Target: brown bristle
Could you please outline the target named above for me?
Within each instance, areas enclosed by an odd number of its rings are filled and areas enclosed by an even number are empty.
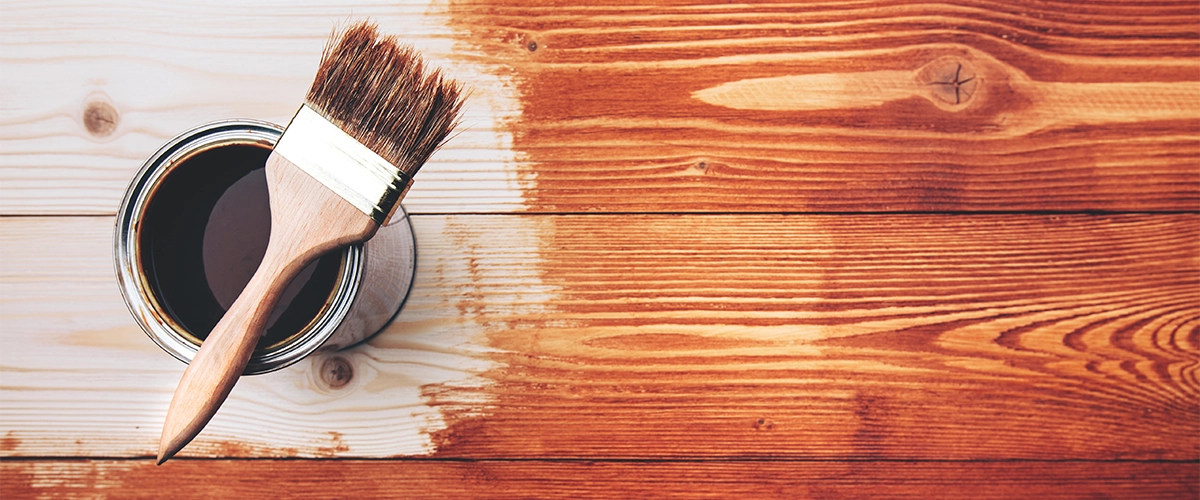
[[[444,77],[438,69],[426,68],[421,58],[411,46],[400,44],[394,36],[381,36],[373,23],[359,22],[332,37],[325,49],[319,69],[306,99],[309,105],[348,134],[410,176],[418,170],[458,124],[462,93],[457,83]]]

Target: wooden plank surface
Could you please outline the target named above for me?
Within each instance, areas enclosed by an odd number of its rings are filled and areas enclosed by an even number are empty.
[[[687,0],[579,5],[501,0],[367,0],[354,4],[62,0],[0,4],[0,497],[163,497],[168,484],[201,496],[381,496],[410,491],[445,497],[885,497],[1196,498],[1200,472],[1200,15],[1193,0],[1089,2],[975,0],[724,4]],[[199,123],[236,116],[286,123],[310,82],[323,41],[336,24],[369,16],[473,87],[464,130],[423,169],[406,201],[419,239],[417,282],[402,314],[369,344],[245,380],[184,458],[157,469],[150,464],[165,408],[183,367],[148,341],[127,313],[111,274],[112,217],[131,175],[165,140]]]
[[[236,457],[374,457],[407,456],[604,459],[785,458],[920,460],[1196,460],[1200,442],[1197,364],[1200,343],[1200,215],[1123,216],[880,216],[415,216],[419,261],[412,297],[395,321],[365,347],[304,361],[280,372],[246,378],[185,456]],[[184,366],[159,351],[132,322],[119,297],[108,258],[111,218],[1,218],[0,320],[5,330],[0,386],[3,457],[150,456],[169,397]],[[321,373],[332,362],[352,375],[333,386]]]
[[[1019,498],[1059,499],[1110,498],[1132,499],[1195,498],[1200,472],[1194,464],[1168,463],[1006,463],[738,461],[730,463],[684,462],[437,461],[433,460],[375,461],[178,460],[159,468],[145,461],[80,460],[56,462],[24,461],[0,462],[6,482],[0,483],[0,496],[7,498],[55,498],[119,492],[122,498],[360,498],[400,497],[445,498],[741,498],[870,498],[913,499],[942,498],[1004,499]]]
[[[451,18],[491,60],[512,68],[522,107],[521,119],[513,124],[514,145],[537,179],[524,194],[531,209],[559,211],[885,211],[1036,210],[1193,210],[1200,205],[1200,59],[1200,15],[1193,2],[1109,3],[959,1],[935,4],[898,1],[729,5],[689,1],[655,5],[561,6],[489,1],[452,2]]]
[[[1200,59],[1200,14],[1191,0],[1148,3],[998,2],[966,0],[938,4],[899,2],[728,5],[670,1],[660,5],[563,6],[556,3],[454,1],[435,5],[406,0],[355,5],[353,16],[374,16],[386,29],[400,33],[475,89],[464,131],[423,169],[407,202],[414,213],[481,212],[677,211],[769,212],[1089,210],[1190,211],[1200,206]],[[124,8],[66,2],[6,2],[3,7],[0,97],[0,212],[12,214],[113,214],[131,174],[166,139],[204,121],[238,116],[286,123],[312,76],[321,44],[334,23],[351,12],[342,7],[302,4],[288,6],[286,24],[278,20],[280,6],[226,1],[189,4],[146,3]]]
[[[426,1],[369,0],[350,6],[320,2],[293,2],[286,5],[223,0],[165,3],[141,1],[83,2],[69,1],[52,2],[7,1],[0,5],[0,103],[0,214],[115,214],[128,182],[146,159],[171,138],[195,126],[215,120],[247,118],[286,124],[302,102],[314,75],[325,40],[335,27],[351,18],[372,18],[386,31],[404,34],[429,60],[474,87],[472,100],[464,109],[466,128],[422,170],[418,185],[405,199],[411,210],[440,212],[507,211],[523,209],[510,135],[495,122],[520,113],[496,76],[482,71],[477,65],[452,61],[456,43],[437,9]]]

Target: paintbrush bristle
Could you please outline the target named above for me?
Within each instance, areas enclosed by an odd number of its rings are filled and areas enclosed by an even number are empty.
[[[457,83],[443,76],[439,69],[426,68],[420,56],[411,46],[399,43],[395,37],[380,35],[373,23],[359,22],[332,37],[324,51],[319,69],[306,99],[307,103],[327,119],[409,176],[414,175],[457,125],[462,104],[462,91]]]

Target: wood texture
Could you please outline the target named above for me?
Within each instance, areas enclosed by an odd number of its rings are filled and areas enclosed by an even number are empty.
[[[409,210],[428,212],[512,211],[523,208],[510,134],[498,122],[520,114],[497,75],[482,72],[475,64],[453,60],[456,42],[437,9],[425,0],[369,0],[349,6],[319,2],[296,2],[285,5],[251,4],[236,0],[195,1],[166,4],[136,0],[97,3],[68,0],[48,3],[7,1],[0,5],[0,102],[6,103],[0,110],[0,214],[114,214],[130,179],[147,158],[172,137],[203,123],[230,118],[252,118],[286,124],[300,106],[315,74],[325,42],[334,28],[350,19],[372,18],[384,31],[404,34],[429,61],[475,89],[463,112],[466,128],[455,136],[453,145],[433,157],[417,176],[417,185],[405,199]]]
[[[630,2],[575,6],[468,0],[451,2],[451,19],[499,70],[513,73],[523,111],[513,126],[514,148],[521,152],[534,183],[524,193],[531,209],[554,211],[916,211],[1013,210],[1195,210],[1200,204],[1200,62],[1197,58],[1200,16],[1192,2],[1104,3],[959,1],[935,4],[894,1],[730,5],[685,1],[648,6]]]
[[[425,498],[736,498],[1001,498],[1080,499],[1095,498],[1151,499],[1196,497],[1200,473],[1194,464],[1098,463],[947,463],[895,462],[889,463],[750,461],[726,463],[687,462],[432,461],[428,460],[372,461],[176,460],[162,467],[138,461],[80,460],[59,462],[21,461],[0,463],[6,481],[0,484],[0,496],[11,498],[85,496],[118,491],[122,498],[249,498],[272,497],[303,498],[367,498],[419,496]]]
[[[414,216],[419,262],[412,297],[396,320],[367,346],[335,355],[354,376],[335,388],[322,381],[323,356],[277,373],[245,378],[185,456],[381,457],[433,453],[441,457],[614,459],[781,458],[921,460],[1196,460],[1200,442],[1197,360],[1200,340],[1200,215],[1120,216]],[[159,351],[130,322],[109,275],[109,218],[0,219],[4,240],[3,324],[6,330],[0,427],[7,430],[4,456],[150,456],[164,407],[182,366]],[[62,233],[79,235],[72,245],[52,246]]]
[[[772,212],[1088,210],[1189,211],[1200,207],[1200,29],[1200,15],[1190,0],[1138,4],[960,0],[938,4],[901,2],[726,5],[672,1],[662,5],[545,5],[531,2],[455,1],[436,6],[408,0],[357,5],[353,15],[375,17],[384,29],[407,34],[434,61],[473,87],[463,131],[418,176],[407,205],[413,213],[482,212],[673,211]],[[8,2],[3,7],[7,28],[2,35],[0,99],[7,103],[0,126],[0,212],[27,214],[112,214],[134,170],[168,138],[204,121],[240,116],[286,122],[299,104],[325,37],[346,9],[302,4],[288,7],[288,23],[277,23],[278,6],[219,2],[191,5],[145,4],[135,10],[68,4]]]
[[[1197,273],[1200,251],[1197,219],[1053,217],[635,217],[554,219],[553,236],[541,245],[541,282],[556,288],[544,316],[515,315],[489,336],[489,344],[509,352],[491,417],[451,426],[441,434],[440,452],[472,455],[661,457],[770,455],[881,458],[969,459],[978,457],[1195,459],[1199,443],[1196,361],[1200,307]],[[429,391],[450,404],[463,397],[454,391]],[[497,271],[478,258],[481,277]],[[486,298],[477,310],[495,317]]]
[[[0,350],[0,430],[0,456],[144,456],[155,448],[171,395],[185,367],[152,343],[131,319],[112,276],[111,254],[112,222],[111,218],[68,217],[64,218],[0,218],[0,277],[0,320],[4,348]],[[406,329],[402,339],[412,345],[381,352],[366,345],[343,355],[313,357],[277,373],[245,378],[188,452],[207,455],[283,453],[312,457],[345,455],[351,449],[369,456],[428,454],[434,452],[427,432],[444,426],[440,414],[423,400],[419,387],[428,384],[449,384],[488,369],[492,364],[471,351],[470,339],[481,330],[470,321],[446,316],[447,311],[427,306],[446,297],[421,285],[408,302],[408,321],[418,326]],[[335,385],[337,366],[351,360],[356,374],[352,384]],[[332,429],[330,423],[367,414],[373,425]],[[439,268],[434,252],[422,250],[420,276]],[[418,236],[431,242],[440,239],[436,224]],[[60,244],[64,235],[70,235],[69,244]],[[345,398],[356,393],[368,399]],[[437,272],[458,273],[452,268]],[[361,405],[368,400],[373,410]]]
[[[579,497],[1196,498],[1200,475],[1200,15],[1193,0],[1070,2],[1054,0],[848,1],[730,4],[683,0],[576,5],[502,0],[370,0],[354,3],[92,2],[0,2],[0,388],[0,497],[164,497],[164,485],[206,496],[287,496]],[[151,467],[159,423],[183,366],[154,346],[130,319],[111,276],[111,218],[133,173],[165,140],[199,123],[236,116],[286,122],[302,99],[329,31],[348,18],[371,17],[386,31],[404,33],[429,60],[473,87],[462,131],[421,170],[407,199],[419,247],[414,291],[397,319],[366,345],[244,380],[182,460]]]

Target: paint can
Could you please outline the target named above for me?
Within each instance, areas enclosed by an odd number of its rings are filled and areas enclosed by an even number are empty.
[[[264,163],[284,129],[273,123],[242,119],[213,122],[188,131],[171,140],[149,158],[130,183],[117,216],[114,239],[114,258],[118,284],[129,310],[150,339],[179,360],[190,363],[203,340],[249,280],[265,252],[270,220]],[[367,242],[322,257],[302,271],[285,292],[243,374],[249,375],[279,370],[311,354],[346,348],[362,342],[382,329],[400,309],[411,288],[415,266],[415,239],[407,215],[402,209]]]

